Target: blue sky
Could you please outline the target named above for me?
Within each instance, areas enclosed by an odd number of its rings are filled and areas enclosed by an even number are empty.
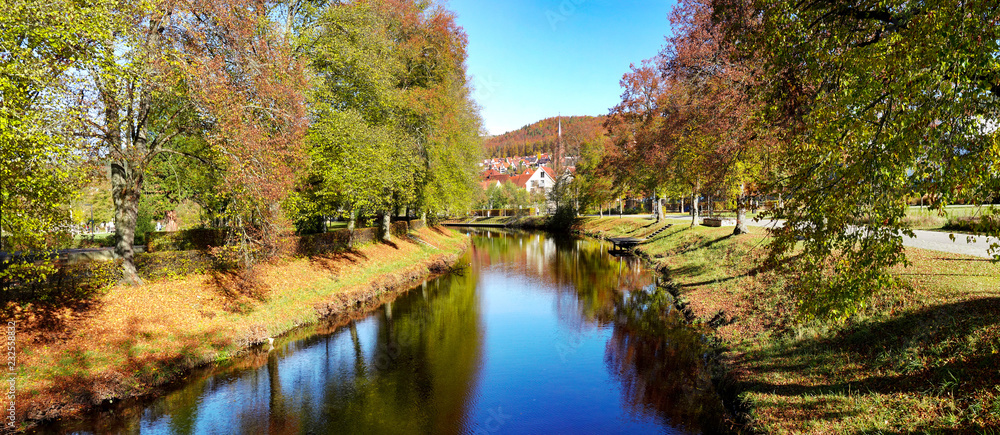
[[[556,114],[569,115],[605,115],[618,101],[621,93],[618,80],[629,70],[629,65],[654,56],[660,49],[670,31],[668,14],[675,1],[671,0],[447,0],[446,6],[457,14],[457,21],[465,30],[469,39],[467,63],[486,128],[490,134],[501,134]]]

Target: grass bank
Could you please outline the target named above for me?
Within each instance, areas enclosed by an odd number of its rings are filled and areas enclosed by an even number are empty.
[[[124,398],[155,394],[160,387],[183,376],[194,367],[230,360],[256,345],[327,316],[342,314],[360,309],[384,293],[407,289],[426,276],[447,270],[468,246],[468,238],[449,229],[425,228],[388,243],[369,244],[350,251],[313,257],[282,258],[260,267],[256,280],[246,281],[235,275],[215,273],[152,281],[138,287],[117,286],[98,293],[87,299],[57,305],[38,303],[9,304],[3,308],[7,317],[17,322],[17,371],[16,418],[21,430],[41,420],[71,416],[93,406]]]
[[[742,403],[749,431],[768,433],[854,433],[973,432],[1000,433],[1000,287],[1000,266],[983,259],[910,248],[906,249],[912,265],[893,269],[898,285],[878,292],[866,312],[844,323],[800,322],[796,303],[785,290],[787,279],[763,266],[768,238],[762,228],[747,236],[730,237],[732,228],[689,227],[689,221],[669,220],[659,225],[648,219],[585,218],[580,227],[584,233],[600,237],[630,236],[645,238],[669,222],[675,225],[641,244],[638,249],[674,280],[684,301],[699,321],[712,324],[726,374],[719,383]]]

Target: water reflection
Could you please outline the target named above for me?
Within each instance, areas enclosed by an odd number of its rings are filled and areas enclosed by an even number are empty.
[[[482,231],[475,235],[462,272],[425,283],[398,298],[389,297],[371,315],[352,319],[333,319],[312,329],[299,330],[270,353],[260,352],[241,359],[233,366],[192,376],[186,385],[154,402],[115,407],[68,426],[45,429],[53,433],[69,430],[104,433],[475,433],[689,433],[721,431],[722,409],[704,367],[702,337],[671,312],[668,295],[656,289],[653,276],[634,259],[610,256],[608,244],[542,234]]]
[[[649,415],[657,415],[667,423],[690,432],[718,433],[728,430],[730,421],[721,417],[726,415],[724,407],[714,389],[710,374],[706,368],[705,353],[706,348],[702,336],[685,324],[681,312],[674,310],[671,294],[651,286],[644,290],[630,292],[616,301],[613,333],[607,344],[606,360],[609,369],[622,384],[624,400],[633,410]]]

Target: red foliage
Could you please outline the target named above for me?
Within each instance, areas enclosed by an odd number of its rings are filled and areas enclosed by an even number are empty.
[[[277,204],[292,189],[304,156],[302,142],[307,126],[304,101],[305,79],[302,62],[295,56],[287,34],[269,20],[269,2],[262,0],[227,0],[216,2],[200,2],[192,5],[193,18],[186,22],[187,71],[193,97],[211,123],[207,136],[224,164],[223,194],[231,198],[228,212],[245,251],[274,252],[276,234]]]

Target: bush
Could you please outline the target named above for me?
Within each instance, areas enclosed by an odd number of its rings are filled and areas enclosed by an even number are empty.
[[[147,234],[147,252],[174,251],[199,250],[207,250],[211,247],[218,247],[224,245],[226,240],[226,230],[218,228],[210,228],[208,229],[193,229],[174,232],[151,232]]]
[[[994,215],[987,215],[979,217],[966,217],[950,218],[943,228],[944,230],[973,233],[985,233],[987,234],[1000,232],[1000,216]]]
[[[579,219],[575,207],[571,206],[558,207],[553,215],[549,217],[546,225],[551,231],[556,232],[568,233],[579,227]]]
[[[6,293],[3,299],[10,300],[21,300],[37,302],[48,301],[64,298],[78,298],[85,297],[97,291],[113,285],[122,279],[121,260],[113,261],[96,261],[60,266],[43,281],[26,283],[9,281],[2,283]]]
[[[205,273],[213,267],[213,259],[203,251],[183,251],[181,252],[161,252],[136,254],[135,261],[137,270],[141,278],[148,279],[173,278],[195,274]]]
[[[407,221],[398,221],[390,224],[390,234],[396,237],[402,237],[407,235],[409,231],[409,226]]]

